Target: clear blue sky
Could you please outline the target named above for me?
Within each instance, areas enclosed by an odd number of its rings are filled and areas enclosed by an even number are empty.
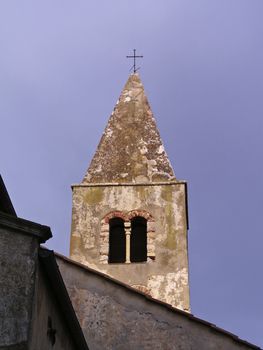
[[[247,340],[263,346],[263,256],[262,252],[263,170],[262,157],[263,135],[263,0],[108,0],[102,1],[70,0],[1,0],[0,5],[0,107],[1,135],[0,139],[1,171],[19,216],[51,226],[54,237],[47,246],[68,256],[71,213],[71,184],[80,182],[88,166],[110,114],[128,76],[131,63],[125,58],[135,47],[143,56],[140,73],[166,148],[178,179],[187,180],[189,185],[189,251],[192,313],[232,332]]]

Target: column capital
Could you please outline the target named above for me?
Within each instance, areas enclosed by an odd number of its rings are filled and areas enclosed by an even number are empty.
[[[127,228],[131,228],[131,223],[129,222],[124,222],[124,224],[125,230]]]

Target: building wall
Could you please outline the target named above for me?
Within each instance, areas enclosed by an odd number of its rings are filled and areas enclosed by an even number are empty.
[[[0,350],[79,350],[72,343],[73,332],[70,331],[65,322],[65,319],[71,320],[70,316],[57,307],[58,303],[52,288],[49,284],[49,280],[42,273],[38,255],[39,251],[39,243],[40,225],[28,222],[25,220],[5,215],[1,218],[0,227]],[[52,326],[56,331],[56,342],[52,346],[48,332],[48,319],[49,315],[52,321]],[[60,281],[52,281],[55,283]]]
[[[28,340],[28,332],[31,320],[32,303],[34,292],[35,270],[38,248],[38,241],[34,237],[16,233],[0,227],[0,232],[0,349],[26,349]]]
[[[186,203],[185,184],[178,182],[168,182],[163,183],[108,185],[85,185],[73,187],[73,203],[71,249],[71,258],[83,264],[87,265],[149,294],[154,297],[186,311],[190,311],[189,298],[187,240]],[[145,212],[149,216],[148,220],[147,245],[148,257],[147,262],[142,263],[118,264],[108,264],[109,238],[109,225],[106,218],[110,215],[123,215],[125,221],[129,219],[129,214],[135,212]]]
[[[238,341],[236,337],[221,332],[207,323],[198,321],[186,313],[174,310],[154,301],[148,299],[143,295],[95,273],[59,257],[57,261],[85,336],[91,350],[132,350],[136,349],[167,350],[222,350],[253,349],[257,348]]]
[[[46,350],[50,349],[55,350],[78,350],[73,343],[70,331],[65,323],[65,319],[61,316],[61,312],[58,308],[57,303],[51,288],[40,267],[38,269],[35,292],[36,296],[32,320],[32,328],[31,339],[29,347],[30,350]],[[55,329],[55,342],[52,346],[52,336],[50,330],[50,325],[54,331]]]

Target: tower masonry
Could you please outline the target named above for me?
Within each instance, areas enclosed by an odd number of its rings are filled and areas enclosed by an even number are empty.
[[[70,254],[71,258],[140,290],[154,298],[186,311],[190,311],[188,273],[187,228],[187,202],[186,183],[176,179],[163,145],[139,75],[135,73],[130,76],[111,115],[96,152],[82,182],[72,186],[73,198],[71,241]]]

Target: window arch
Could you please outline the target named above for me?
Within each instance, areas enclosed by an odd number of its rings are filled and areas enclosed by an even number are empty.
[[[124,263],[126,259],[126,242],[124,224],[124,220],[118,217],[114,217],[109,220],[109,255],[108,262],[111,263]]]
[[[131,233],[130,254],[130,258],[131,262],[142,262],[147,261],[147,221],[144,217],[136,216],[131,219]]]
[[[101,264],[116,263],[127,263],[145,262],[151,260],[155,260],[155,241],[156,237],[155,232],[155,218],[148,212],[141,209],[136,209],[127,212],[118,210],[108,212],[101,220],[101,226],[99,240],[99,260]],[[131,234],[133,230],[133,237]]]

